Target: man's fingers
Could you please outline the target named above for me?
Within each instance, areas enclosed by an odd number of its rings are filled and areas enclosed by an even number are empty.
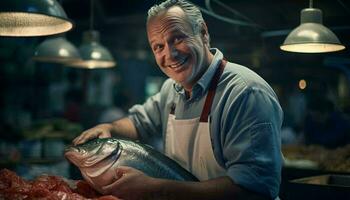
[[[97,137],[102,138],[110,138],[111,136],[107,134],[102,133]]]
[[[111,137],[110,128],[111,130],[111,125],[109,124],[101,124],[99,125],[94,127],[87,130],[83,132],[71,142],[75,145],[78,145],[86,142],[87,141],[97,137],[102,138],[106,138]]]
[[[106,194],[111,194],[116,195],[116,193],[122,181],[121,180],[122,177],[120,177],[112,183],[108,185],[102,187],[103,193]]]
[[[111,194],[111,193],[115,194],[115,192],[122,183],[123,182],[123,178],[132,168],[131,167],[123,166],[119,166],[115,171],[115,175],[114,180],[116,180],[112,183],[103,187],[102,188],[105,194]]]
[[[73,144],[76,145],[77,145],[79,141],[80,141],[83,136],[85,132],[82,133],[73,140]]]
[[[73,144],[76,145],[81,144],[87,141],[88,140],[93,139],[91,138],[96,138],[98,136],[99,132],[90,130],[86,130],[88,131],[85,131],[79,136],[74,140],[73,139]]]
[[[86,134],[86,131],[84,132],[79,136],[73,140],[73,144],[76,145],[83,143],[82,140],[83,139],[85,134]]]
[[[99,197],[98,200],[124,200],[115,196],[109,195],[104,195],[106,196]]]
[[[112,195],[104,195],[106,196],[99,197],[98,200],[124,200],[122,199]]]
[[[77,142],[79,142],[81,137],[83,136],[81,135],[80,135],[77,137],[72,141],[73,145],[75,145],[80,144]]]
[[[133,169],[132,167],[124,166],[118,166],[116,169],[116,174],[118,175],[119,174],[123,174],[129,172]]]

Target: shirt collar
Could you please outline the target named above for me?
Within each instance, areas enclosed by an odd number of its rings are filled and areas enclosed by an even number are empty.
[[[207,70],[203,75],[197,82],[193,87],[192,93],[192,97],[195,97],[199,95],[202,95],[208,88],[217,68],[218,68],[220,63],[223,58],[223,55],[221,51],[216,48],[211,48],[210,50],[214,55],[212,61]],[[185,92],[182,86],[178,83],[174,83],[174,88],[177,93],[185,95]]]

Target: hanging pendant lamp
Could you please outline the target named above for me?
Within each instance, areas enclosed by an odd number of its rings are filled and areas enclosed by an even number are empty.
[[[116,64],[111,54],[106,47],[100,44],[100,36],[98,31],[93,30],[94,16],[94,11],[93,7],[94,0],[90,0],[90,30],[84,32],[83,34],[82,45],[78,48],[82,59],[83,60],[66,63],[67,66],[82,68],[92,69],[103,68],[107,68],[114,67]]]
[[[332,52],[341,50],[345,49],[345,46],[341,44],[339,40],[335,34],[329,29],[322,24],[322,12],[320,9],[312,8],[312,0],[310,0],[310,4],[309,8],[303,9],[301,12],[301,16],[300,18],[301,24],[290,33],[287,37],[282,45],[280,46],[281,50],[292,52],[309,53],[319,53]]]
[[[67,17],[66,13],[60,5],[56,0],[0,0],[0,36],[21,37],[40,36],[51,35],[66,32],[73,28],[73,24]]]
[[[33,57],[33,60],[40,62],[47,62],[60,63],[64,64],[64,63],[76,61],[81,60],[81,58],[78,49],[71,43],[62,35],[57,35],[59,36],[53,36],[46,39],[37,47]]]
[[[114,67],[116,64],[111,54],[108,50],[107,48],[100,44],[99,39],[99,32],[94,30],[88,30],[90,31],[85,31],[83,34],[83,40],[82,44],[79,48],[79,50],[82,60],[67,63],[68,67],[69,66],[81,68],[95,69],[96,68],[107,68]]]

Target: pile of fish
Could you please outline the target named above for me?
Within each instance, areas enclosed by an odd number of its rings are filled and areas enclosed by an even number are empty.
[[[81,173],[84,178],[93,188],[102,193],[102,187],[111,183],[114,181],[115,173],[115,169],[119,166],[129,166],[137,169],[152,177],[162,178],[175,180],[188,181],[198,181],[198,179],[189,172],[174,161],[161,153],[146,145],[136,142],[128,140],[116,138],[98,138],[89,141],[83,144],[66,148],[65,157],[80,169]]]

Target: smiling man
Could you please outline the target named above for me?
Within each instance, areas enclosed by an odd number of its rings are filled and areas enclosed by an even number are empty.
[[[174,6],[165,11],[154,11],[157,9],[150,10],[150,16],[147,25],[147,32],[151,47],[154,53],[157,64],[166,75],[184,87],[187,92],[192,91],[192,87],[200,78],[204,73],[210,64],[213,58],[213,54],[209,51],[209,35],[204,21],[199,21],[195,28],[190,22],[184,11],[180,7]],[[152,11],[158,14],[158,15],[152,17]]]
[[[142,105],[135,105],[129,111],[128,117],[109,124],[101,124],[84,132],[72,142],[76,145],[96,137],[110,137],[114,135],[124,136],[153,144],[157,141],[162,141],[163,152],[195,175],[201,182],[182,182],[149,177],[142,172],[129,167],[121,167],[116,172],[116,180],[104,187],[104,193],[114,195],[123,199],[146,199],[151,196],[160,199],[272,199],[278,198],[282,160],[280,131],[283,113],[275,93],[267,83],[254,72],[243,66],[226,61],[220,51],[215,48],[210,48],[208,29],[198,8],[189,2],[181,0],[168,0],[151,8],[148,13],[147,26],[148,39],[157,63],[160,68],[169,78],[163,85],[159,93],[151,97]]]

